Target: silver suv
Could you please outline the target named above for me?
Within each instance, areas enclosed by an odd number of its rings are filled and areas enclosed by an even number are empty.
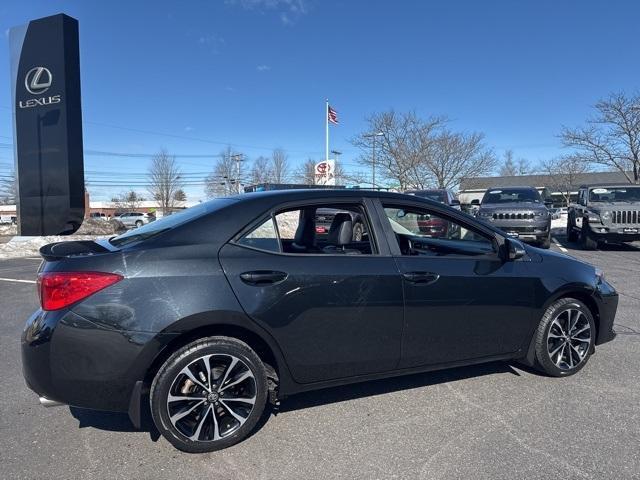
[[[537,243],[541,247],[546,249],[550,248],[551,234],[551,214],[548,208],[552,204],[546,191],[542,196],[534,187],[506,187],[488,190],[484,195],[479,209],[476,216],[480,219],[503,230],[509,235],[524,241]]]
[[[116,217],[116,219],[122,222],[125,227],[140,227],[146,224],[155,219],[154,217],[146,213],[132,212],[127,212],[121,214]]]

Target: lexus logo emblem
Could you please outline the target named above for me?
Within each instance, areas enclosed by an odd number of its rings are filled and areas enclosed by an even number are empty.
[[[25,87],[28,92],[34,95],[38,95],[42,94],[48,90],[52,83],[52,74],[46,67],[35,67],[28,71],[25,77]]]

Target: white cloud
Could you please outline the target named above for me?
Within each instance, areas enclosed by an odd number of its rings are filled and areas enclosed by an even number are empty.
[[[226,44],[225,39],[214,34],[208,33],[199,36],[197,42],[205,48],[210,49],[211,53],[216,54],[220,53],[221,48]]]
[[[271,67],[267,65],[262,64],[260,65],[259,65],[255,68],[260,72],[268,71],[272,68]]]
[[[271,11],[278,13],[278,16],[283,25],[292,25],[299,17],[308,13],[308,4],[307,0],[225,0],[228,5],[238,5],[247,10],[262,12]]]
[[[229,92],[235,92],[237,91],[236,88],[230,86],[226,86],[228,87],[225,87],[225,90]]]
[[[190,132],[194,130],[194,128],[190,126],[186,126],[184,129],[185,132]]]

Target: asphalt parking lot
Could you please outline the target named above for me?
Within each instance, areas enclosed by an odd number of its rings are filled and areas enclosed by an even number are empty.
[[[0,399],[0,479],[75,478],[269,479],[389,478],[426,479],[472,478],[477,479],[559,478],[568,479],[640,479],[640,245],[609,247],[597,252],[585,252],[559,236],[552,247],[602,267],[621,295],[615,328],[618,333],[616,340],[600,347],[587,366],[578,375],[565,379],[547,378],[512,364],[494,363],[325,390],[289,398],[249,439],[224,451],[193,456],[176,451],[152,429],[135,432],[125,415],[94,412],[62,407],[47,409],[39,406],[36,395],[27,389],[20,373],[19,338],[23,322],[38,305],[33,281],[38,259],[0,260],[0,374],[3,381]]]

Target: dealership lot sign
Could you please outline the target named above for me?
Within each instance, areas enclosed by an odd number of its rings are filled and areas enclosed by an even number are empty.
[[[85,204],[79,56],[78,21],[68,16],[61,14],[32,21],[27,25],[13,28],[10,32],[12,95],[14,110],[14,145],[18,194],[17,204],[19,234],[24,235],[46,235],[71,233],[78,229],[84,217]]]

